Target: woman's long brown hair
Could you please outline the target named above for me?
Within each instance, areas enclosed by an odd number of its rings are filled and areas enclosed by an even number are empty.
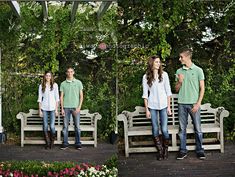
[[[153,56],[149,58],[148,63],[146,74],[147,78],[147,83],[149,86],[150,87],[151,87],[154,80],[155,80],[153,70],[153,64],[155,60],[155,59],[159,58],[161,63],[161,59],[160,56],[156,56],[158,55],[154,56]],[[163,71],[162,64],[160,64],[160,66],[158,70],[158,77],[160,83],[162,81],[162,77]]]
[[[51,71],[46,71],[43,77],[42,86],[42,91],[44,94],[46,87],[46,74],[50,73],[51,75],[50,85],[50,89],[53,90],[54,80],[54,79],[53,75]]]

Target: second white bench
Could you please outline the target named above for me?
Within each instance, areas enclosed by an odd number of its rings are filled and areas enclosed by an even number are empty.
[[[43,138],[43,120],[39,115],[38,110],[31,109],[30,108],[29,113],[24,113],[22,112],[18,113],[16,117],[21,120],[21,147],[23,147],[25,143],[26,144],[45,144],[45,142]],[[81,137],[81,140],[82,144],[90,144],[95,146],[93,147],[97,147],[97,121],[101,119],[103,117],[98,113],[89,113],[89,110],[85,109],[87,110],[81,110],[80,115],[80,126],[81,132],[86,132],[86,136],[85,137]],[[61,115],[55,118],[55,127],[56,135],[55,144],[62,144],[63,139],[62,138],[63,122],[63,118]],[[72,117],[71,117],[68,130],[70,132],[74,132],[74,128],[73,121]],[[74,144],[74,137],[69,136],[69,142],[70,144]],[[39,133],[39,135],[35,132],[41,132],[41,134]],[[30,136],[25,135],[30,133]]]
[[[145,108],[140,106],[136,106],[133,112],[128,111],[124,111],[117,116],[118,121],[123,122],[124,128],[124,134],[125,154],[128,158],[129,153],[148,152],[153,152],[157,151],[152,141],[146,141],[145,138],[140,138],[146,136],[152,137],[152,132],[151,119],[146,118],[145,112]],[[210,134],[203,137],[203,145],[204,149],[218,149],[222,152],[224,152],[224,145],[223,118],[229,116],[229,112],[222,107],[212,108],[210,102],[205,104],[201,105],[201,122],[202,132],[206,134]],[[179,141],[177,137],[179,131],[178,108],[178,95],[173,93],[171,104],[172,111],[172,115],[168,117],[168,131],[170,135],[170,140],[169,151],[179,151]],[[195,142],[194,138],[187,138],[187,146],[188,150],[195,150]],[[190,116],[189,115],[187,130],[187,134],[194,134],[194,130]]]

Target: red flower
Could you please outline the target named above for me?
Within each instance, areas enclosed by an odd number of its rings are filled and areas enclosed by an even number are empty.
[[[48,176],[52,176],[52,172],[50,170],[48,173]]]
[[[75,168],[80,171],[81,167],[78,165],[77,164]]]
[[[100,43],[98,47],[100,48],[98,49],[104,50],[108,47],[107,46],[103,41],[102,43]]]

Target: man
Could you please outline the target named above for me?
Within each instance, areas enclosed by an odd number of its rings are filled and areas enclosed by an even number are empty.
[[[176,78],[177,82],[175,88],[177,93],[179,91],[178,98],[178,104],[179,126],[180,150],[177,159],[180,160],[184,159],[187,155],[186,142],[186,129],[188,121],[188,114],[191,116],[194,127],[196,144],[196,151],[198,159],[205,159],[204,149],[202,147],[202,139],[203,135],[201,129],[200,107],[204,94],[205,87],[204,84],[204,75],[203,70],[192,62],[192,50],[187,48],[180,51],[179,60],[183,66],[177,70],[176,74]]]
[[[61,148],[62,150],[67,149],[69,145],[68,140],[68,129],[69,121],[72,114],[75,130],[75,145],[76,149],[81,149],[80,134],[81,133],[80,128],[80,112],[83,100],[83,86],[81,81],[74,78],[74,70],[72,67],[68,67],[66,71],[66,80],[62,82],[60,88],[61,94],[60,98],[61,104],[61,112],[64,117],[63,132],[64,139]]]

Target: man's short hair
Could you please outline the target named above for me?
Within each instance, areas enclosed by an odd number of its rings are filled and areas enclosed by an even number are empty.
[[[185,47],[183,48],[181,48],[179,53],[182,54],[180,53],[185,53],[191,57],[189,58],[192,58],[193,50],[191,48]]]
[[[74,70],[75,69],[71,66],[69,66],[66,68],[66,72],[70,69]]]

